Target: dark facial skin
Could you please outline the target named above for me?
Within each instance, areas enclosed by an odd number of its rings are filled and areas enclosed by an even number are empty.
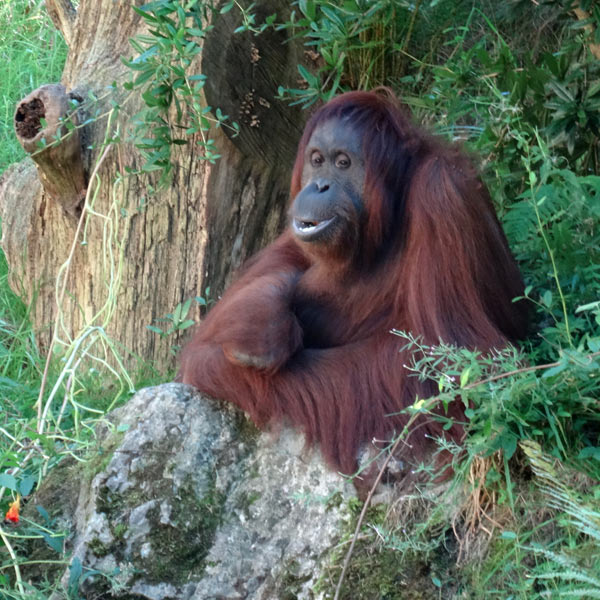
[[[346,120],[336,118],[325,122],[314,130],[306,149],[302,174],[302,189],[295,198],[290,210],[291,228],[299,242],[337,247],[338,251],[341,246],[351,245],[357,238],[360,220],[364,209],[362,200],[365,176],[365,169],[359,132]]]

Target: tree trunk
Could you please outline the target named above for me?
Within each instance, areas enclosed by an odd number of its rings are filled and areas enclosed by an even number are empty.
[[[96,193],[92,172],[99,158],[107,124],[104,114],[112,100],[122,104],[115,126],[124,140],[133,115],[142,107],[141,99],[118,91],[130,75],[120,59],[132,55],[128,39],[144,31],[143,20],[132,10],[130,0],[81,0],[76,12],[69,0],[46,0],[50,14],[70,47],[60,86],[42,87],[21,102],[14,117],[18,137],[33,157],[11,167],[0,181],[0,214],[3,226],[2,245],[11,267],[13,287],[33,304],[32,316],[41,346],[47,348],[56,322],[60,341],[71,343],[92,327],[98,327],[132,353],[162,368],[172,365],[172,347],[187,333],[179,331],[167,338],[146,329],[190,297],[203,296],[208,285],[214,298],[237,268],[248,256],[272,240],[284,228],[290,171],[305,117],[299,108],[285,106],[274,98],[279,85],[297,86],[297,65],[302,59],[298,43],[286,43],[287,33],[270,30],[257,37],[249,33],[232,34],[242,17],[238,14],[217,15],[195,70],[207,74],[206,101],[240,122],[240,137],[229,139],[222,128],[211,132],[221,158],[214,164],[198,160],[194,139],[186,146],[173,146],[173,180],[167,188],[156,188],[157,176],[126,176],[126,168],[139,169],[143,161],[134,147],[125,140],[111,146],[97,172],[100,184]],[[69,112],[65,99],[86,100],[91,94],[100,99],[98,113],[89,114],[89,123],[79,116],[78,135],[39,151],[40,138],[51,143],[53,132],[64,130],[64,116]],[[282,0],[260,0],[254,10],[258,20],[274,12],[284,17],[290,5]],[[78,228],[87,187],[88,207]],[[70,267],[60,271],[67,260]]]

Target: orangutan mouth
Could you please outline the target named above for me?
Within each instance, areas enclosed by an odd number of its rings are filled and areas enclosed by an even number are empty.
[[[294,218],[292,223],[294,232],[297,237],[304,241],[308,241],[318,234],[324,231],[334,221],[335,217],[319,221],[315,220],[307,220],[298,218]]]

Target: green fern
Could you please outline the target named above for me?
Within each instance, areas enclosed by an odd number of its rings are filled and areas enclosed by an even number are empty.
[[[555,597],[600,598],[600,520],[600,512],[592,508],[564,482],[565,470],[557,461],[543,452],[539,444],[531,441],[523,441],[520,445],[527,456],[532,469],[537,478],[536,482],[543,493],[548,499],[549,506],[569,516],[564,525],[572,528],[581,540],[580,549],[585,545],[588,564],[584,564],[585,558],[578,557],[566,549],[560,552],[551,550],[538,544],[532,544],[523,548],[544,559],[542,563],[537,566],[532,575],[541,583],[546,582],[554,584],[552,588],[540,593],[540,597]],[[572,587],[578,584],[584,584],[589,587]]]

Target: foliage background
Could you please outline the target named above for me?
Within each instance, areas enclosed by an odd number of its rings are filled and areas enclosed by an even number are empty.
[[[297,67],[305,84],[295,89],[279,89],[281,99],[310,106],[349,89],[370,89],[383,84],[395,90],[420,122],[441,135],[463,144],[478,160],[525,280],[533,321],[531,335],[520,350],[509,349],[484,359],[471,352],[443,345],[427,349],[407,333],[399,333],[417,352],[413,370],[439,381],[440,401],[469,403],[470,433],[464,449],[440,446],[457,454],[457,464],[445,496],[432,497],[427,482],[386,509],[370,511],[341,594],[357,598],[600,598],[600,442],[598,373],[600,364],[600,8],[596,2],[456,0],[297,0],[291,20],[282,24],[274,17],[257,24],[251,8],[232,2],[221,3],[214,12],[240,11],[240,29],[259,33],[269,27],[291,28],[318,58],[316,72]],[[116,389],[104,384],[106,394],[98,398],[96,374],[82,375],[77,400],[67,404],[44,435],[35,435],[36,406],[44,366],[27,319],[28,310],[7,286],[7,264],[0,263],[0,479],[3,507],[18,494],[26,497],[51,467],[67,454],[81,458],[93,440],[94,424],[115,401]],[[40,0],[0,4],[0,56],[3,66],[0,171],[23,157],[10,128],[14,103],[42,83],[59,80],[65,53],[64,44],[47,19]],[[150,133],[174,102],[193,103],[195,87],[188,85],[177,98],[179,70],[168,68],[169,26],[180,18],[182,2],[159,0],[139,9],[163,34],[160,44],[151,38],[134,41],[133,48],[146,58],[132,62],[132,82],[121,82],[150,99],[144,122]],[[62,549],[63,532],[55,531],[47,512],[15,532],[3,526],[0,583],[7,597],[45,597],[56,583],[28,590],[15,565],[28,559],[20,553],[25,535],[43,537],[61,563],[70,564]],[[168,137],[157,133],[146,150],[147,160],[168,172]],[[211,127],[210,117],[192,112],[196,119],[189,133]],[[175,327],[187,322],[185,305],[169,315]],[[196,14],[214,9],[209,2],[184,4]],[[50,378],[56,382],[61,368],[59,359],[52,364]],[[333,561],[330,576],[339,575],[340,566]],[[184,33],[191,38],[200,31],[192,26]],[[433,468],[422,465],[425,482]],[[406,571],[417,573],[407,585]],[[162,70],[159,86],[156,77],[157,64]],[[421,596],[412,591],[417,580]]]

